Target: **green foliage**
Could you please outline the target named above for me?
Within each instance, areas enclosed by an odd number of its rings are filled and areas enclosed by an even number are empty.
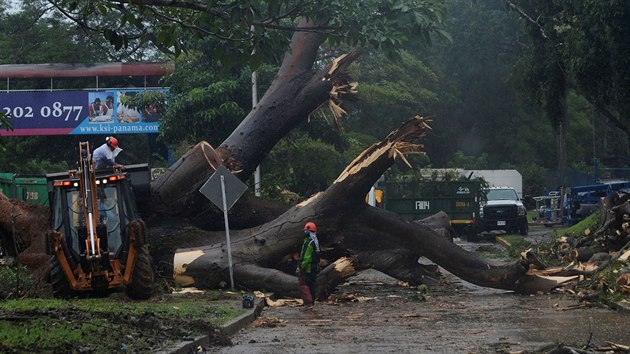
[[[155,43],[158,49],[169,53],[178,54],[189,49],[187,38],[200,37],[211,38],[217,44],[214,48],[214,57],[225,65],[237,65],[249,64],[255,69],[262,63],[277,63],[289,41],[289,34],[296,30],[298,18],[307,18],[319,25],[316,29],[331,46],[346,44],[353,46],[370,46],[393,56],[403,45],[412,42],[430,43],[432,34],[445,35],[438,26],[447,14],[442,0],[407,1],[403,2],[397,0],[363,1],[334,0],[323,2],[265,1],[229,2],[214,1],[185,3],[176,1],[153,5],[129,3],[124,6],[105,0],[56,0],[50,2],[67,16],[85,27],[102,33],[107,41],[117,49],[126,47],[135,41]]]
[[[112,60],[129,59],[126,55],[115,52],[101,37],[91,36],[83,30],[50,9],[49,2],[38,0],[20,2],[16,6],[17,11],[9,13],[0,7],[0,64],[78,63],[87,64]],[[98,146],[103,143],[103,136],[89,136],[3,137],[0,158],[0,172],[10,172],[24,174],[40,174],[67,170],[69,166],[74,166],[77,160],[76,148],[79,141],[89,141]],[[125,150],[119,157],[119,162],[128,163],[147,162],[146,144],[147,138],[143,136],[135,136],[131,138],[119,138]],[[38,89],[50,87],[50,79],[11,80],[11,89]],[[55,88],[78,88],[93,84],[93,77],[88,80],[78,79],[55,80]],[[4,113],[0,113],[0,129],[4,129],[8,122]],[[100,83],[112,83],[113,79],[104,77]],[[128,78],[123,78],[120,82],[127,82]],[[142,55],[145,60],[152,57]]]
[[[87,140],[93,150],[105,142],[105,137],[101,135],[74,135],[72,136],[48,136],[26,137],[4,137],[6,151],[0,157],[1,172],[10,172],[20,174],[41,174],[66,171],[70,168],[76,168],[78,157],[78,142]],[[116,161],[122,164],[146,163],[149,156],[149,140],[153,135],[122,135],[118,137],[120,146],[125,150],[117,157]]]
[[[10,118],[4,111],[0,111],[0,129],[10,130],[14,130],[13,129]]]
[[[355,159],[366,147],[378,141],[373,136],[352,132],[344,133],[340,135],[332,134],[329,126],[325,133],[324,130],[327,124],[321,120],[316,120],[290,134],[276,145],[261,166],[262,176],[262,193],[266,198],[278,200],[287,204],[291,204],[302,199],[327,188],[349,162]]]
[[[629,59],[630,47],[626,39],[630,33],[630,3],[618,1],[611,3],[597,1],[523,0],[513,2],[534,21],[521,19],[528,36],[523,42],[528,44],[522,59],[516,67],[515,76],[522,89],[522,94],[541,108],[550,119],[555,129],[559,131],[569,125],[586,126],[578,121],[581,115],[589,114],[588,122],[592,120],[594,109],[607,116],[607,121],[599,123],[599,127],[606,126],[592,144],[587,144],[584,138],[589,138],[585,133],[575,140],[576,135],[569,134],[567,141],[567,156],[568,164],[576,160],[576,156],[571,156],[571,149],[580,156],[589,155],[584,149],[596,145],[598,141],[609,138],[612,131],[622,131],[621,146],[616,146],[614,150],[598,153],[618,163],[619,159],[625,160],[625,155],[618,152],[627,150],[630,131],[630,122],[627,118],[630,111],[629,97],[630,85],[626,79],[630,72]],[[589,103],[586,109],[571,112],[569,103],[569,122],[562,121],[563,99],[567,93],[566,89],[569,85],[574,88],[578,95],[587,99]],[[592,157],[586,161],[592,162]]]
[[[87,36],[78,28],[57,15],[53,14],[46,15],[48,6],[46,1],[38,0],[21,2],[19,11],[11,13],[0,12],[0,39],[0,64],[49,63],[63,62],[68,63],[91,63],[105,60],[107,56],[107,49],[96,38]]]
[[[551,241],[537,245],[536,253],[544,264],[548,266],[567,266],[566,253],[559,252],[558,242],[557,238],[562,237],[566,237],[569,243],[573,245],[579,244],[585,239],[591,239],[596,236],[596,241],[586,247],[594,247],[599,248],[600,245],[609,243],[612,240],[616,239],[617,235],[609,236],[606,231],[602,234],[595,235],[591,233],[587,236],[584,232],[588,229],[592,232],[596,230],[600,224],[600,212],[595,212],[578,223],[570,227],[555,231],[551,235],[555,238]],[[627,262],[614,259],[602,269],[586,277],[581,278],[577,285],[577,289],[582,289],[580,293],[585,294],[589,294],[589,301],[605,303],[622,300],[625,292],[616,281],[621,269],[627,266]]]
[[[509,246],[508,252],[511,259],[517,259],[521,257],[521,253],[531,247],[531,243],[524,239],[522,236],[513,234],[501,235],[500,238],[504,240]]]
[[[402,47],[411,40],[418,39],[423,43],[427,44],[431,43],[431,32],[435,31],[438,34],[448,37],[446,33],[437,31],[436,25],[442,22],[446,16],[446,10],[441,1],[430,0],[426,1],[364,1],[360,2],[344,1],[328,1],[326,5],[319,7],[323,16],[330,17],[329,25],[336,29],[341,29],[344,36],[340,37],[337,32],[329,35],[328,39],[333,46],[343,43],[361,47],[369,46],[389,54],[395,53]]]
[[[589,101],[599,108],[612,107],[619,112],[619,117],[627,117],[630,110],[630,84],[627,79],[630,74],[630,46],[627,39],[630,34],[630,3],[623,1],[604,2],[592,0],[575,2],[566,2],[556,1],[563,7],[560,15],[553,18],[555,29],[563,44],[560,48],[568,70],[572,74],[581,94],[588,97]],[[622,119],[628,132],[628,118]]]
[[[516,163],[532,156],[544,156],[533,150],[542,145],[532,141],[540,136],[536,122],[539,118],[518,106],[517,94],[510,81],[511,71],[520,54],[514,43],[519,43],[519,26],[510,16],[501,2],[485,0],[475,1],[447,0],[449,16],[446,22],[446,28],[453,36],[452,42],[436,41],[430,52],[418,54],[436,74],[439,79],[439,101],[429,110],[433,118],[432,131],[426,139],[425,145],[433,166],[438,167],[447,166],[455,153],[460,150],[465,156],[480,156],[487,153],[487,168],[497,169],[502,162]]]
[[[221,65],[213,56],[213,42],[206,40],[199,40],[196,44],[197,50],[181,56],[177,61],[177,71],[166,79],[165,83],[171,87],[172,95],[169,99],[169,108],[161,121],[161,139],[170,144],[178,144],[183,141],[196,142],[204,139],[214,146],[218,146],[232,131],[236,127],[251,108],[251,70],[246,67],[237,67],[227,68]],[[259,93],[268,86],[273,68],[265,66],[258,69]]]
[[[12,123],[11,125],[10,117],[6,115],[6,113],[2,111],[1,113],[0,111],[0,129],[5,129],[8,131],[13,130]],[[0,152],[4,152],[5,150],[4,146],[3,146],[1,140],[0,143]]]
[[[368,147],[380,140],[371,135],[358,132],[344,132],[340,138],[344,140],[344,148],[341,152],[343,159],[346,165],[353,160],[362,152]]]
[[[545,171],[556,164],[554,134],[550,122],[542,119],[544,108],[555,109],[552,93],[559,88],[550,81],[558,73],[555,64],[562,63],[576,91],[567,91],[567,110],[570,121],[567,143],[568,164],[587,169],[594,156],[624,162],[629,139],[600,122],[593,149],[592,119],[597,108],[608,107],[622,117],[628,117],[628,42],[628,4],[623,2],[522,0],[514,1],[540,21],[549,37],[557,38],[562,45],[551,46],[536,40],[537,28],[508,10],[504,3],[490,0],[402,1],[333,1],[304,3],[291,14],[287,11],[294,2],[284,1],[236,2],[207,2],[217,13],[206,12],[203,1],[191,4],[200,8],[164,7],[127,4],[123,8],[107,0],[62,0],[53,2],[106,36],[93,39],[52,11],[42,17],[42,1],[25,2],[17,14],[0,13],[2,63],[93,62],[121,58],[114,48],[134,48],[139,42],[157,43],[162,52],[179,53],[176,73],[165,82],[171,87],[170,109],[162,121],[162,140],[173,146],[185,146],[203,139],[217,147],[250,110],[250,74],[257,69],[260,94],[269,84],[276,68],[263,63],[278,64],[299,17],[306,16],[325,25],[319,28],[326,42],[321,49],[335,52],[352,45],[370,48],[350,70],[359,83],[360,101],[350,107],[345,127],[367,139],[332,133],[329,126],[320,121],[298,128],[304,133],[334,147],[344,164],[377,138],[383,138],[405,120],[417,114],[433,116],[432,131],[423,144],[434,167],[452,166],[454,161],[489,168],[516,168],[523,174],[525,195],[542,195]],[[20,138],[3,138],[6,151],[0,157],[1,172],[37,171],[37,165],[72,164],[76,159],[73,149],[50,149],[49,146],[76,146],[74,137]],[[120,162],[146,161],[144,138],[123,140],[125,150],[120,156]],[[429,164],[428,157],[411,157],[415,167]],[[453,37],[439,36],[442,21]],[[271,173],[282,178],[281,171],[289,167],[273,162],[279,170]],[[146,50],[133,59],[152,58]],[[25,51],[23,43],[29,43],[34,50]],[[433,43],[430,50],[418,43]],[[526,91],[514,91],[516,83]],[[281,183],[289,189],[296,183]]]
[[[270,196],[284,190],[294,192],[300,197],[307,197],[314,193],[325,190],[339,174],[345,165],[342,155],[334,147],[319,140],[315,140],[303,134],[295,133],[279,142],[273,149],[261,167],[263,188],[262,193]]]
[[[596,230],[600,221],[600,217],[599,213],[594,213],[573,226],[553,231],[548,234],[551,238],[551,240],[547,242],[543,242],[536,245],[534,251],[541,261],[548,266],[562,266],[565,255],[560,252],[558,240],[561,237],[568,237],[570,243],[575,244],[579,242],[579,238],[585,237],[585,230],[589,229],[592,231]]]
[[[14,266],[0,265],[0,299],[5,299],[11,297],[18,297],[30,293],[35,289],[32,289],[34,283],[29,271],[25,266],[19,265],[16,267]]]
[[[44,175],[47,173],[65,171],[69,170],[69,166],[64,162],[60,162],[54,163],[47,160],[29,159],[22,164],[18,165],[14,171],[18,174],[33,175]]]
[[[547,181],[546,178],[547,169],[535,163],[532,162],[520,165],[519,170],[523,178],[523,195],[528,196],[539,196],[544,194]]]
[[[387,174],[386,182],[378,184],[385,189],[385,193],[391,198],[397,199],[414,198],[418,196],[448,196],[455,195],[456,189],[465,184],[473,193],[477,193],[482,189],[487,186],[487,183],[481,179],[475,179],[469,180],[458,172],[452,171],[447,171],[444,173],[440,173],[435,169],[430,176],[423,175],[419,170],[412,173],[402,174]]]
[[[566,228],[554,231],[557,237],[566,235],[570,236],[584,236],[585,231],[589,228],[592,232],[596,229],[599,224],[600,220],[600,213],[595,212],[574,225]]]
[[[376,53],[367,53],[355,64],[351,68],[352,74],[359,83],[359,101],[351,105],[348,116],[345,120],[347,129],[358,131],[375,136],[381,139],[405,121],[419,114],[428,114],[439,99],[439,95],[436,91],[439,79],[435,73],[424,64],[422,60],[406,51],[401,51],[399,60],[389,60],[386,56]]]
[[[209,140],[216,143],[227,137],[227,133],[234,129],[240,120],[245,114],[245,109],[232,100],[238,93],[238,82],[233,80],[210,83],[207,87],[195,88],[188,92],[174,95],[172,108],[162,120],[161,133],[167,142],[174,142],[184,140],[196,141],[201,140]]]

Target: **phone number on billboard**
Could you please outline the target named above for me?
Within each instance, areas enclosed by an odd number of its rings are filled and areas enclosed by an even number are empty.
[[[39,117],[46,118],[52,117],[57,118],[63,117],[65,122],[71,119],[77,121],[81,118],[81,114],[83,110],[84,106],[65,106],[60,103],[62,102],[55,102],[50,106],[42,106],[39,110]],[[36,118],[34,109],[30,106],[21,107],[17,106],[15,107],[3,107],[2,109],[6,114],[12,118]]]

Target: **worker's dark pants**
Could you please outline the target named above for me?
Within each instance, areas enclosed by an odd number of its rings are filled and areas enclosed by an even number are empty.
[[[313,305],[314,303],[316,292],[316,274],[306,273],[298,277],[298,286],[301,293],[302,298],[304,302],[304,305]]]

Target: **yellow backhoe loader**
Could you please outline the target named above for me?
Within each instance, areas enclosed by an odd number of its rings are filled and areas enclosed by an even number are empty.
[[[139,299],[148,298],[152,293],[154,275],[150,256],[148,252],[146,226],[139,216],[135,195],[140,191],[148,191],[149,181],[149,172],[146,164],[129,166],[124,171],[111,169],[104,171],[95,171],[88,142],[79,142],[80,159],[78,169],[67,172],[47,175],[52,215],[52,230],[47,236],[48,252],[52,255],[50,278],[55,296],[69,297],[88,292],[103,293],[113,289],[125,288],[129,297]],[[134,187],[132,180],[141,181]]]

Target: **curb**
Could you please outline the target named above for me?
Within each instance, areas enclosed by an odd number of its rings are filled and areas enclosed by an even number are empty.
[[[508,250],[511,248],[511,244],[505,239],[499,236],[495,236],[495,238],[496,242],[502,246],[507,250]]]
[[[260,314],[265,304],[265,298],[255,298],[254,307],[250,309],[246,309],[245,313],[231,320],[220,326],[218,330],[222,335],[231,336],[247,325],[253,322]],[[181,342],[158,352],[160,354],[185,354],[197,352],[197,347],[205,347],[209,346],[209,335],[203,335],[186,342]]]
[[[265,304],[265,298],[256,298],[253,308],[249,309],[243,314],[236,318],[224,324],[219,328],[222,334],[226,336],[230,336],[236,333],[242,328],[247,325],[253,322],[260,314]]]

